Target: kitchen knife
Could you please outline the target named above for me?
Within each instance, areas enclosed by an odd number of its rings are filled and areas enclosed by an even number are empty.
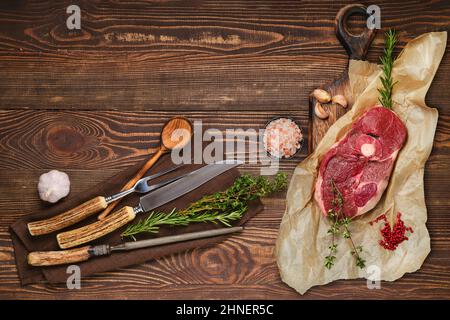
[[[121,227],[134,219],[137,214],[149,211],[173,200],[189,192],[194,190],[215,177],[241,164],[243,161],[226,160],[207,165],[190,173],[183,177],[140,198],[139,205],[135,207],[126,206],[114,212],[104,219],[83,227],[58,234],[57,239],[60,248],[65,249],[74,247],[97,239]]]
[[[28,256],[28,264],[34,266],[48,266],[82,262],[94,257],[109,255],[117,251],[127,251],[144,248],[191,240],[211,237],[223,235],[241,231],[245,228],[241,227],[230,227],[189,233],[138,241],[128,242],[113,246],[107,244],[91,246],[86,246],[74,249],[57,251],[43,251],[31,252]]]

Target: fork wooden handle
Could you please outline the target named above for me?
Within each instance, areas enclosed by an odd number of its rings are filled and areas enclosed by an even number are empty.
[[[87,201],[80,205],[74,208],[51,218],[32,222],[28,223],[28,229],[31,235],[35,236],[47,234],[57,231],[74,224],[106,208],[108,204],[103,196],[99,196]]]
[[[104,236],[123,226],[134,219],[136,215],[132,207],[126,206],[116,211],[102,220],[97,221],[93,223],[80,228],[58,234],[57,239],[60,248],[65,249],[74,247],[94,240]]]

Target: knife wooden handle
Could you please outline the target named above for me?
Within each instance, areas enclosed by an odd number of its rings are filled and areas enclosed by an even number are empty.
[[[103,196],[99,196],[81,204],[73,209],[69,210],[51,218],[47,219],[28,223],[28,229],[31,235],[35,236],[47,234],[57,231],[74,224],[88,217],[93,214],[98,212],[106,208],[108,204]]]
[[[91,256],[90,251],[91,246],[87,246],[83,247],[70,250],[56,251],[43,251],[33,252],[29,253],[28,258],[28,264],[32,266],[49,266],[80,262],[88,260]]]
[[[93,223],[80,228],[58,234],[57,239],[60,248],[65,249],[70,248],[92,241],[110,233],[126,224],[134,219],[136,215],[133,208],[126,205],[125,207],[121,208],[102,220],[97,221]]]

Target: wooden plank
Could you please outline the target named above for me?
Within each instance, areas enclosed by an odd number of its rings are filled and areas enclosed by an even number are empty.
[[[181,112],[155,112],[143,111],[139,112],[91,111],[80,112],[72,111],[60,111],[0,110],[0,143],[4,151],[0,154],[0,169],[38,168],[43,169],[56,167],[62,169],[123,169],[154,152],[159,144],[159,134],[164,123],[173,116],[178,116]],[[227,112],[221,111],[199,112],[184,112],[180,114],[192,120],[194,125],[201,122],[203,130],[217,130],[225,140],[227,129],[258,130],[263,129],[269,120],[276,116],[291,116],[303,130],[306,144],[308,132],[308,110],[300,110],[293,112],[276,111],[258,112]],[[292,158],[285,163],[296,163],[307,155],[306,145]],[[249,160],[249,147],[245,151],[245,157]],[[248,146],[255,144],[246,140]]]
[[[180,108],[194,110],[242,110],[294,110],[306,106],[309,92],[319,85],[340,75],[346,66],[346,54],[334,34],[334,18],[337,11],[348,1],[324,2],[285,1],[281,2],[259,1],[252,4],[247,1],[221,3],[213,1],[192,2],[188,1],[135,1],[122,4],[116,2],[98,3],[79,1],[82,11],[82,33],[70,32],[65,26],[65,1],[28,1],[13,7],[0,8],[0,42],[0,65],[2,69],[0,105],[6,108],[152,110],[176,110]],[[419,1],[405,5],[403,1],[386,1],[376,3],[381,7],[384,27],[401,26],[400,45],[424,32],[449,29],[450,10],[444,1]],[[369,60],[377,61],[382,48],[382,36],[377,37],[369,54]],[[431,102],[449,101],[449,91],[432,89]],[[450,61],[444,60],[441,70],[447,75],[450,71]],[[435,87],[446,86],[445,78],[436,78]]]

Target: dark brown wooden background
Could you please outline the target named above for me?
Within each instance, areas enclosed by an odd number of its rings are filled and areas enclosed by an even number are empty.
[[[216,246],[190,251],[140,265],[93,276],[82,280],[82,290],[67,290],[65,286],[35,285],[20,287],[7,227],[17,219],[42,207],[36,191],[37,180],[40,174],[54,168],[66,171],[72,177],[71,197],[142,159],[157,146],[159,130],[166,119],[177,114],[203,120],[207,128],[261,128],[272,116],[289,115],[298,120],[307,135],[308,93],[317,86],[339,75],[346,66],[347,56],[334,34],[334,16],[346,1],[160,1],[3,1],[0,5],[0,299],[19,298],[117,298],[121,299],[212,298],[294,299],[299,298],[450,298],[450,124],[450,62],[448,48],[427,98],[428,105],[439,108],[440,114],[433,152],[427,164],[425,179],[429,231],[432,239],[432,251],[420,271],[407,275],[393,283],[382,283],[382,290],[367,290],[364,280],[341,281],[312,289],[303,297],[280,281],[274,257],[274,245],[284,206],[284,195],[265,200],[266,210],[252,220],[245,231]],[[400,45],[425,32],[450,29],[450,6],[447,0],[418,1],[363,1],[366,5],[376,3],[381,7],[382,28],[395,27],[400,33]],[[67,31],[65,8],[71,4],[79,4],[82,9],[82,32]],[[369,60],[375,61],[382,51],[383,39],[380,33],[369,52]],[[282,168],[289,172],[306,156],[306,147],[293,160],[283,161]],[[258,166],[246,165],[242,171],[257,172]],[[362,20],[352,19],[355,31],[363,25]]]

